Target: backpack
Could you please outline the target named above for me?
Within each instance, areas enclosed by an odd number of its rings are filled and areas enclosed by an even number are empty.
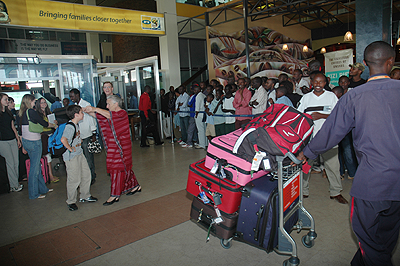
[[[262,113],[254,118],[246,125],[242,134],[237,140],[233,149],[233,152],[252,161],[260,152],[265,153],[264,157],[268,159],[268,163],[269,167],[260,167],[266,170],[271,169],[276,171],[276,163],[275,156],[284,156],[288,153],[292,153],[296,156],[299,154],[312,138],[313,126],[313,121],[311,116],[300,112],[294,108],[283,104],[273,104]]]
[[[76,128],[75,124],[71,122],[67,122],[62,124],[58,126],[54,133],[50,136],[49,135],[48,144],[48,152],[52,155],[58,157],[56,156],[60,156],[68,149],[62,144],[61,139],[63,135],[64,130],[67,124],[70,124],[74,126],[74,134],[70,145],[71,145],[75,138],[76,134]]]

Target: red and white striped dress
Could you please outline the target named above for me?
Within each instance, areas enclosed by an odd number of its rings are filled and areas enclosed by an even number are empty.
[[[118,111],[110,111],[111,118],[109,119],[97,113],[95,113],[102,131],[103,139],[106,146],[107,155],[106,160],[107,168],[107,172],[110,173],[111,181],[111,197],[119,197],[120,195],[128,192],[139,185],[132,169],[132,147],[128,116],[126,110],[122,110]]]

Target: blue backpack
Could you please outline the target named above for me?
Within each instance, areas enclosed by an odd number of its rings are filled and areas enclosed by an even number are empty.
[[[71,122],[67,122],[62,124],[58,126],[54,133],[49,137],[48,142],[48,152],[50,152],[53,156],[57,157],[62,155],[67,149],[63,144],[61,141],[61,139],[63,135],[64,130],[67,124],[70,124],[74,126],[74,134],[70,145],[72,145],[73,140],[74,140],[76,133],[76,129],[75,124]]]

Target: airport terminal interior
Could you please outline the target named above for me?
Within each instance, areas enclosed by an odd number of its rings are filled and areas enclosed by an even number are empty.
[[[162,133],[160,90],[183,85],[188,88],[194,83],[216,78],[225,86],[230,78],[265,76],[276,78],[284,72],[291,78],[295,68],[307,71],[308,63],[315,59],[324,63],[325,53],[335,53],[342,60],[341,50],[352,50],[344,57],[352,63],[362,61],[362,51],[373,38],[394,43],[399,62],[400,5],[398,0],[382,0],[387,4],[377,7],[372,1],[306,0],[284,1],[232,0],[53,0],[2,0],[0,4],[0,81],[2,90],[19,99],[27,92],[35,94],[51,93],[60,98],[68,98],[70,89],[76,88],[81,92],[82,98],[94,106],[99,101],[103,82],[113,82],[115,91],[124,99],[128,113],[137,115],[139,111],[128,103],[133,95],[139,99],[146,85],[151,86],[154,111],[158,112],[158,129]],[[130,196],[122,195],[119,201],[109,206],[102,205],[110,197],[110,179],[106,167],[106,150],[94,155],[97,179],[91,186],[91,193],[99,202],[77,202],[78,211],[69,211],[66,202],[66,168],[57,158],[52,160],[53,174],[61,181],[46,185],[54,190],[41,199],[29,200],[27,181],[22,181],[23,191],[0,194],[0,265],[14,266],[79,265],[158,265],[162,266],[177,265],[282,265],[289,256],[263,250],[233,239],[230,248],[222,247],[220,239],[212,235],[207,242],[207,231],[189,218],[193,196],[186,191],[189,169],[189,165],[206,157],[206,149],[184,148],[175,140],[163,138],[164,144],[142,148],[140,144],[139,127],[132,127],[132,145],[133,169],[142,190]],[[328,180],[320,173],[313,173],[310,180],[310,195],[302,201],[304,206],[314,219],[317,236],[311,249],[302,244],[302,238],[308,231],[293,231],[289,234],[295,239],[300,266],[349,265],[358,247],[357,239],[351,227],[349,204],[340,204],[330,197]],[[353,180],[345,176],[341,194],[349,201]],[[337,83],[339,76],[348,74],[348,64],[343,64],[341,71],[332,71],[330,77],[333,83]],[[398,243],[391,258],[395,266],[400,266],[400,248]],[[366,11],[385,16],[389,11],[393,22],[383,22]],[[249,15],[244,25],[243,5],[247,2]],[[356,12],[356,4],[363,3],[366,13]],[[354,34],[345,42],[342,36],[348,31]],[[137,25],[130,25],[130,17],[137,18]],[[368,78],[368,68],[362,76]],[[248,36],[250,44],[243,39]]]
[[[140,148],[140,141],[136,140],[132,143],[133,169],[142,188],[142,192],[129,196],[123,195],[118,203],[104,207],[102,203],[108,199],[110,191],[110,180],[106,173],[104,152],[95,156],[97,180],[91,187],[91,194],[100,200],[94,203],[77,203],[79,209],[73,212],[69,211],[66,204],[65,168],[63,166],[55,173],[62,181],[48,186],[54,189],[45,199],[29,200],[26,186],[21,192],[0,195],[1,234],[0,243],[1,265],[119,265],[253,265],[280,265],[289,257],[265,251],[238,241],[233,241],[230,249],[224,249],[220,244],[220,240],[212,235],[206,244],[207,232],[190,219],[191,196],[185,191],[190,164],[204,158],[206,154],[206,150],[182,148],[178,143],[173,144],[167,141],[161,146],[152,146],[146,149]],[[291,233],[297,244],[300,265],[314,266],[327,265],[349,265],[352,258],[358,247],[356,239],[351,229],[349,217],[349,205],[340,204],[329,198],[328,181],[319,174],[312,174],[310,184],[310,197],[304,200],[304,206],[314,217],[318,236],[312,248],[306,248],[301,243],[301,238],[307,231]],[[348,201],[352,181],[346,178],[343,182],[343,195]],[[400,265],[400,247],[396,247],[393,257],[394,266]]]

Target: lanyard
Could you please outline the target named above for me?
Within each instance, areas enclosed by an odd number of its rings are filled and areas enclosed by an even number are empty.
[[[367,82],[371,81],[372,80],[383,79],[387,79],[391,78],[387,75],[381,75],[373,77],[372,77],[367,80]]]

